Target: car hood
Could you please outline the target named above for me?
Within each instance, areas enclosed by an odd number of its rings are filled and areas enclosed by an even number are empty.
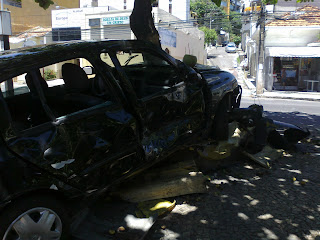
[[[209,71],[215,70],[219,70],[221,69],[217,66],[211,66],[200,64],[196,64],[193,68],[198,72]]]

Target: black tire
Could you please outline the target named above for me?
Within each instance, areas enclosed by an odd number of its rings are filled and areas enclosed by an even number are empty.
[[[212,130],[213,132],[213,138],[218,141],[221,141],[229,139],[228,138],[228,106],[227,99],[225,98],[223,99],[222,99],[216,111],[215,116],[213,122]]]
[[[57,196],[44,193],[43,195],[39,194],[23,196],[16,200],[11,202],[0,214],[0,239],[5,240],[18,239],[19,234],[17,232],[13,227],[13,223],[19,224],[19,222],[23,223],[26,221],[21,221],[22,217],[28,218],[30,217],[37,226],[32,228],[37,229],[33,232],[27,224],[22,224],[22,230],[28,229],[27,237],[21,239],[39,239],[34,236],[42,236],[50,234],[58,235],[56,237],[51,239],[69,239],[69,219],[70,219],[65,206]],[[40,224],[40,216],[44,220],[50,221],[50,223]],[[49,230],[43,231],[43,228],[47,228],[51,226]],[[51,225],[51,219],[54,219]],[[29,237],[29,235],[34,237],[35,238]],[[43,239],[49,239],[44,237]]]

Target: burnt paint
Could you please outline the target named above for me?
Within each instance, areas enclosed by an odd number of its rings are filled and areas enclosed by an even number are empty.
[[[14,159],[21,158],[27,161],[23,163],[22,171],[30,168],[24,164],[29,162],[48,173],[47,186],[49,182],[57,182],[61,185],[72,186],[83,191],[91,190],[95,187],[102,187],[125,177],[136,170],[149,166],[166,155],[178,148],[194,142],[198,133],[206,132],[211,116],[207,114],[211,109],[206,109],[208,105],[216,104],[226,93],[231,92],[237,85],[236,80],[229,73],[210,71],[202,74],[202,79],[197,76],[194,70],[167,55],[161,50],[148,43],[137,41],[108,41],[104,42],[88,42],[66,43],[45,46],[17,51],[15,50],[0,54],[0,60],[1,82],[20,73],[64,60],[67,52],[74,57],[94,56],[110,49],[132,48],[151,49],[164,57],[175,67],[180,81],[166,89],[141,102],[137,100],[131,84],[125,80],[126,76],[120,72],[120,83],[126,103],[123,107],[116,104],[104,104],[59,118],[52,123],[45,123],[18,134],[7,130],[6,141],[15,154]],[[31,174],[31,182],[35,182],[38,169]],[[111,81],[113,86],[119,86],[114,77]],[[216,79],[215,75],[219,75],[220,79]],[[207,78],[207,82],[203,79]]]
[[[116,104],[112,104],[106,103],[82,111],[58,118],[55,124],[47,123],[27,130],[19,136],[8,139],[8,144],[10,148],[22,157],[54,174],[65,178],[76,186],[84,190],[88,190],[109,184],[120,176],[130,168],[121,164],[121,160],[111,162],[107,159],[112,159],[112,156],[120,152],[125,152],[129,145],[133,147],[132,152],[137,144],[135,130],[136,125],[133,117]],[[107,174],[117,168],[118,175],[114,174]],[[99,166],[94,169],[94,165]],[[86,170],[90,167],[90,171]]]

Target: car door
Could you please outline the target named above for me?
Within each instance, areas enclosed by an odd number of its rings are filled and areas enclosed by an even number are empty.
[[[31,99],[28,102],[20,96],[8,100],[12,112],[16,112],[20,114],[23,121],[28,122],[27,118],[31,108],[35,106],[37,111],[48,115],[48,111],[54,115],[54,119],[47,117],[36,125],[30,125],[12,132],[6,138],[8,145],[16,154],[59,177],[67,182],[84,190],[89,191],[103,187],[116,181],[130,171],[139,159],[135,156],[137,151],[136,119],[122,107],[121,103],[116,98],[102,99],[94,104],[79,108],[78,99],[86,104],[97,98],[95,97],[80,95],[80,99],[73,93],[67,99],[64,95],[65,91],[60,92],[64,84],[56,85],[51,82],[52,87],[44,91],[43,89],[36,93],[33,100],[29,93],[24,94],[26,99]],[[20,113],[23,107],[25,114]],[[19,106],[17,110],[11,108]],[[61,83],[59,79],[54,81]],[[84,97],[89,101],[83,101]],[[110,93],[115,92],[110,89]],[[66,100],[71,98],[71,102]]]
[[[150,49],[135,49],[133,48],[121,49],[115,53],[120,66],[118,70],[124,72],[124,76],[130,81],[132,88],[143,107],[140,113],[144,127],[142,136],[141,143],[146,155],[149,160],[158,158],[181,146],[196,140],[194,138],[204,126],[204,101],[201,81],[197,78],[190,78],[189,75],[195,74],[192,70],[187,68],[182,71],[178,67],[176,62],[165,55],[165,53],[154,51]]]

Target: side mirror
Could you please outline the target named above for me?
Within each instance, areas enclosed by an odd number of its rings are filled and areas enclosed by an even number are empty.
[[[196,64],[197,62],[197,57],[193,55],[189,55],[188,54],[184,55],[183,59],[183,63],[184,63],[188,66],[193,68]]]
[[[91,66],[86,66],[82,68],[87,75],[90,75],[95,74],[94,68]]]

